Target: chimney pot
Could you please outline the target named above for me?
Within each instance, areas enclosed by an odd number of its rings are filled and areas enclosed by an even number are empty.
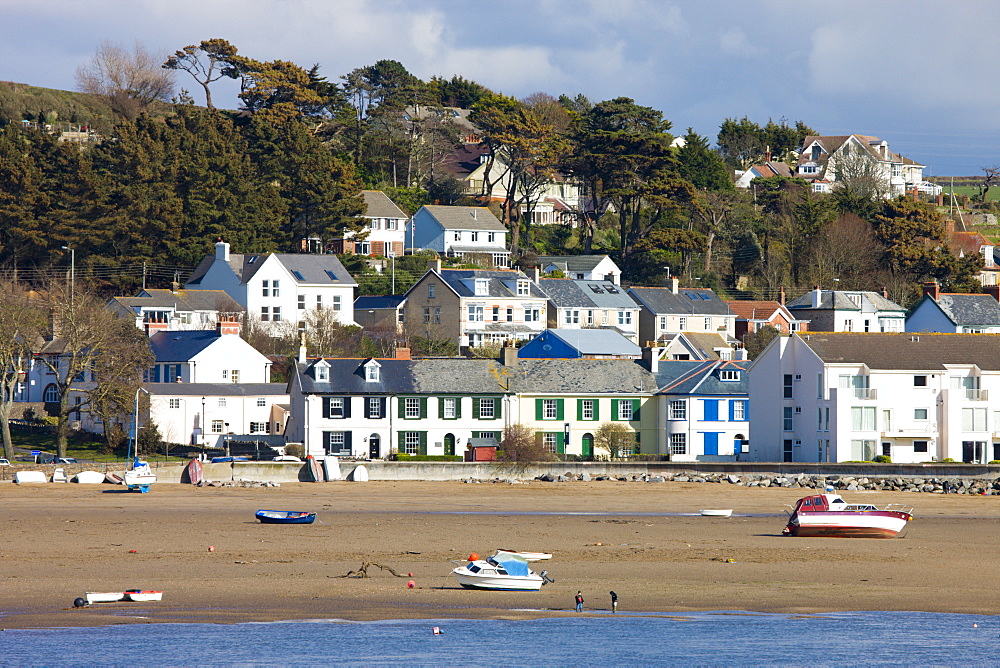
[[[923,283],[923,290],[924,294],[930,296],[933,300],[938,301],[940,297],[940,287],[937,281],[928,281]]]

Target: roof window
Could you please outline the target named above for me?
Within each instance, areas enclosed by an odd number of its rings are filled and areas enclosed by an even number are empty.
[[[329,278],[333,280],[337,280],[336,276],[332,270],[325,270],[325,272],[329,277]]]
[[[296,279],[300,281],[304,281],[304,278],[301,273],[297,270],[292,270],[292,272],[291,272]]]

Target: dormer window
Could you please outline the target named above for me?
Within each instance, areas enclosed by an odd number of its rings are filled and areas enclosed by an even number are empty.
[[[380,377],[380,365],[376,360],[372,360],[365,364],[365,374],[366,382],[381,382]]]
[[[324,360],[320,360],[314,364],[313,369],[314,376],[317,382],[329,382],[329,364]]]
[[[725,369],[720,370],[720,380],[726,382],[734,382],[740,380],[740,374],[739,370]]]
[[[476,278],[474,285],[474,294],[477,296],[488,296],[489,292],[489,279],[482,278],[484,279]]]
[[[530,282],[526,280],[517,280],[517,296],[530,296]]]

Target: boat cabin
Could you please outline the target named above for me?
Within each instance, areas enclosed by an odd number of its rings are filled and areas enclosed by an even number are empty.
[[[794,510],[808,512],[849,511],[875,511],[879,509],[876,506],[868,504],[848,504],[837,494],[821,494],[802,498],[797,503]]]

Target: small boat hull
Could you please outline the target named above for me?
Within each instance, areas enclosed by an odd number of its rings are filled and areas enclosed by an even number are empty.
[[[913,518],[908,508],[902,509],[897,506],[890,506],[881,509],[871,504],[847,504],[838,494],[830,493],[804,497],[798,501],[783,532],[788,535],[799,537],[872,538],[892,538],[898,535]]]
[[[189,484],[198,485],[203,481],[203,464],[197,459],[191,459],[186,468],[186,472]]]
[[[312,524],[316,518],[316,513],[305,511],[288,511],[258,510],[255,515],[258,520],[262,523],[269,524]]]
[[[718,517],[722,517],[726,518],[730,517],[732,513],[732,509],[704,509],[700,511],[701,516]]]
[[[105,483],[106,475],[95,471],[81,471],[75,475],[73,479],[76,483],[83,484],[98,484]]]
[[[111,602],[116,602],[124,600],[125,596],[125,592],[86,592],[85,597],[88,604]]]
[[[524,591],[539,591],[546,580],[529,569],[525,559],[511,554],[499,554],[484,560],[474,560],[453,569],[452,573],[462,587],[470,589]]]
[[[539,591],[545,581],[540,576],[518,577],[513,576],[495,577],[477,576],[473,574],[460,572],[463,568],[457,568],[452,571],[461,587],[469,589],[512,591]]]
[[[47,478],[44,472],[40,471],[19,471],[15,473],[14,481],[18,484],[35,483],[47,483]]]
[[[125,600],[136,602],[145,602],[158,601],[162,600],[163,591],[132,590],[124,592]]]

